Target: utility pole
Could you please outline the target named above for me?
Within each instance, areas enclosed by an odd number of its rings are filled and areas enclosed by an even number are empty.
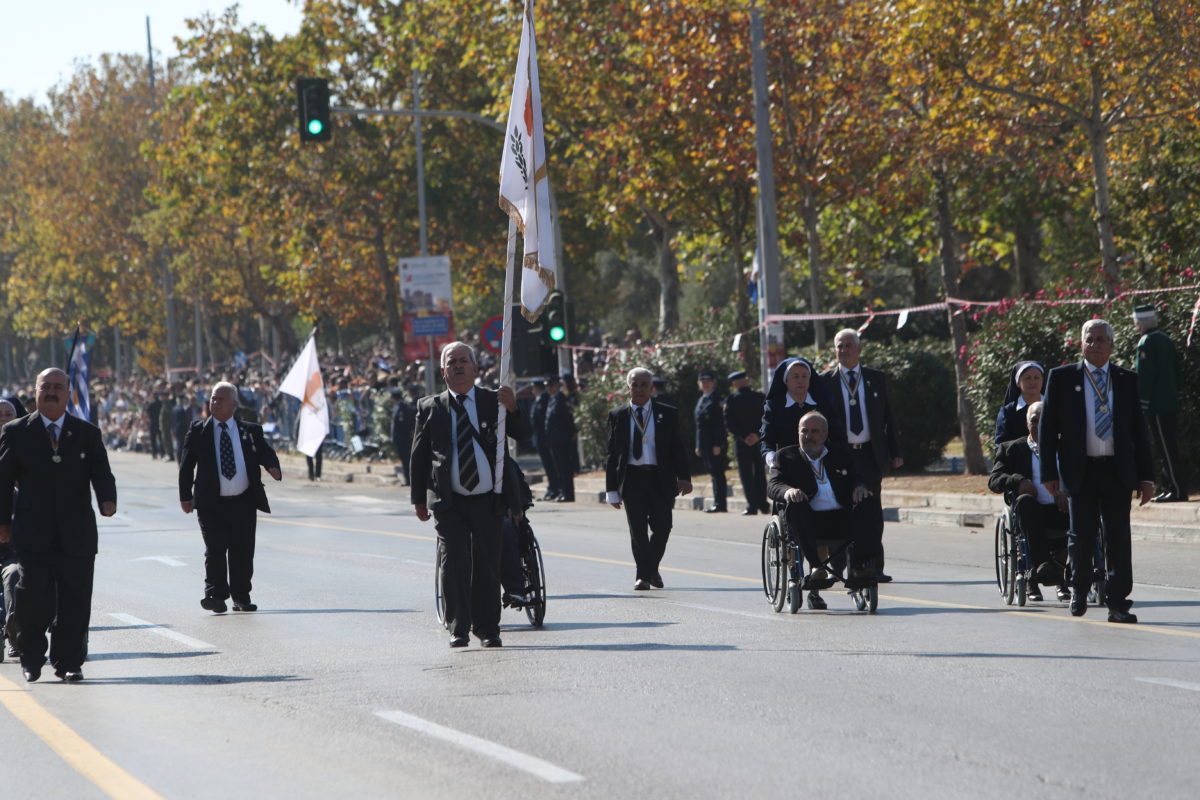
[[[752,3],[750,10],[754,108],[758,178],[757,219],[757,245],[759,265],[759,291],[758,318],[761,325],[769,315],[782,313],[779,274],[779,258],[772,139],[770,124],[767,64],[764,46],[764,26],[757,3]],[[769,385],[771,371],[783,358],[784,352],[782,323],[770,323],[759,328],[762,377],[764,389]]]
[[[171,375],[171,369],[177,360],[177,341],[175,325],[175,313],[173,293],[173,280],[169,270],[168,260],[165,252],[160,252],[162,281],[165,299],[166,327],[167,335],[167,350],[165,366],[166,377],[169,382]],[[153,113],[156,92],[155,73],[151,37],[150,18],[147,14],[146,21],[146,31],[149,72],[149,85],[152,105],[151,112]],[[160,139],[155,131],[156,142]]]

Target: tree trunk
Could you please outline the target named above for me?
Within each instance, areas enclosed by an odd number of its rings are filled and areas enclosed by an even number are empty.
[[[1041,257],[1043,246],[1043,234],[1040,222],[1034,214],[1019,213],[1015,221],[1013,262],[1017,294],[1033,294],[1042,287],[1041,275],[1043,267]]]
[[[823,302],[823,266],[821,258],[821,245],[819,233],[819,214],[812,187],[806,183],[802,210],[803,222],[805,227],[810,274],[809,279],[810,313],[817,314],[824,313]],[[826,344],[825,321],[814,320],[814,343],[817,350],[824,351]]]
[[[969,379],[969,371],[967,361],[967,339],[965,321],[962,315],[954,313],[955,309],[950,307],[948,313],[953,342],[959,418],[967,473],[978,475],[986,474],[986,467],[972,403],[966,393],[966,385]],[[940,258],[943,287],[946,297],[957,297],[959,267],[957,259],[954,229],[950,201],[950,183],[943,167],[934,170],[936,205],[940,243]]]
[[[398,362],[403,361],[404,355],[404,335],[403,320],[400,313],[396,274],[387,256],[382,224],[376,226],[374,241],[375,262],[379,278],[384,291],[384,302],[387,313],[388,327],[391,336],[393,353]],[[339,354],[341,354],[340,333],[338,328]]]
[[[1095,205],[1097,216],[1096,221],[1105,280],[1107,297],[1113,297],[1118,293],[1119,275],[1119,266],[1112,228],[1111,197],[1109,184],[1107,143],[1104,129],[1101,123],[1097,122],[1088,126],[1087,130],[1095,188]]]
[[[752,329],[754,325],[747,287],[748,278],[746,273],[743,247],[734,243],[730,248],[732,273],[737,276],[737,286],[734,297],[736,330],[740,332],[750,332],[743,335],[741,352],[748,372],[754,378],[757,374],[757,337]]]
[[[674,238],[679,231],[679,227],[671,223],[667,214],[642,208],[652,226],[658,259],[660,287],[660,307],[658,336],[662,337],[667,331],[677,328],[679,324],[679,289],[678,267],[672,244]]]

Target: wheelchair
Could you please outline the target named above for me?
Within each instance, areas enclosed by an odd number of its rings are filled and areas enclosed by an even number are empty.
[[[1035,566],[1031,562],[1028,552],[1028,546],[1013,510],[1010,506],[997,515],[995,523],[995,566],[997,587],[1006,605],[1025,606],[1028,600],[1031,573]],[[1096,540],[1096,550],[1093,556],[1093,578],[1088,595],[1088,603],[1103,606],[1106,601],[1106,578],[1103,522]],[[1063,571],[1065,587],[1072,585],[1065,538],[1058,542],[1051,542],[1051,555],[1053,560]]]
[[[531,627],[542,628],[546,609],[546,587],[544,565],[539,544],[526,516],[516,529],[521,573],[528,602],[522,604],[506,603],[505,607],[523,610]],[[443,546],[439,538],[435,558],[435,608],[438,621],[444,628],[449,629],[449,623],[446,617],[442,578]],[[513,523],[506,518],[503,523],[506,529],[510,529]]]
[[[799,545],[790,531],[786,518],[786,504],[776,503],[774,513],[764,530],[762,544],[762,575],[764,592],[773,608],[778,614],[786,604],[790,614],[796,614],[800,609],[804,592],[828,589],[839,583],[844,584],[858,611],[865,611],[872,614],[877,611],[879,595],[877,580],[844,579],[837,563],[845,553],[853,540],[849,538],[834,540],[819,540],[818,544],[828,549],[829,554],[817,567],[823,568],[829,577],[824,579],[812,579],[804,574],[802,553]]]

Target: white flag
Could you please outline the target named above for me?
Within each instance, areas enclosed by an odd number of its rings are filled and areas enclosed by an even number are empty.
[[[554,220],[551,215],[549,186],[531,1],[526,0],[516,71],[513,87],[500,172],[499,206],[512,218],[523,238],[524,248],[521,275],[521,302],[523,315],[532,322],[537,319],[556,281],[556,269],[554,239]]]
[[[297,449],[308,456],[315,456],[329,431],[329,421],[324,388],[315,345],[315,336],[311,336],[280,386],[280,391],[301,400]]]

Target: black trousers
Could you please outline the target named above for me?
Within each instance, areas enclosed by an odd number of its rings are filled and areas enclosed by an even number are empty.
[[[1103,520],[1107,566],[1106,601],[1110,609],[1127,610],[1130,604],[1127,599],[1132,589],[1130,511],[1131,490],[1119,485],[1114,457],[1087,458],[1081,491],[1069,497],[1070,520],[1071,526],[1068,535],[1068,555],[1074,590],[1087,595],[1093,576],[1093,558],[1101,520]]]
[[[404,484],[409,485],[411,480],[410,471],[410,464],[412,444],[412,434],[394,440],[393,445],[397,452],[397,458],[401,462]]]
[[[58,553],[25,553],[20,553],[21,573],[16,592],[19,619],[18,646],[25,667],[39,668],[46,662],[47,633],[53,622],[53,632],[49,642],[49,661],[56,670],[78,672],[86,655],[86,640],[89,629],[95,555],[71,556]]]
[[[318,448],[315,456],[306,456],[306,461],[308,473],[308,479],[311,481],[321,477],[323,461],[323,449]]]
[[[851,444],[851,457],[857,478],[874,495],[863,502],[868,506],[863,512],[873,512],[870,522],[878,528],[879,550],[876,567],[881,573],[884,568],[884,557],[882,542],[884,523],[881,500],[882,475],[868,441],[861,448]]]
[[[623,486],[622,499],[630,534],[632,552],[636,567],[636,579],[647,581],[658,576],[660,562],[663,557],[673,522],[674,495],[665,492],[660,481],[658,466],[632,466],[627,467],[628,472]]]
[[[1035,569],[1042,564],[1051,561],[1051,552],[1049,542],[1049,532],[1053,530],[1064,531],[1070,528],[1069,514],[1059,510],[1056,504],[1041,504],[1034,495],[1019,495],[1013,503],[1013,509],[1025,538],[1027,545],[1030,562],[1030,568]]]
[[[825,511],[814,511],[809,503],[789,503],[788,508],[788,526],[810,568],[821,563],[818,553],[821,540],[849,540],[847,560],[853,570],[858,570],[872,560],[877,564],[882,552],[879,536],[879,529],[874,523],[875,508],[870,505],[868,501],[878,498],[870,498],[854,507]]]
[[[552,450],[545,436],[539,436],[537,443],[537,448],[546,478],[547,486],[546,492],[549,494],[555,495],[559,493],[560,489],[557,470],[554,460]]]
[[[1187,479],[1185,465],[1179,457],[1177,414],[1148,414],[1146,418],[1151,434],[1154,449],[1159,462],[1162,489],[1184,499],[1187,499]]]
[[[702,454],[702,461],[710,476],[713,488],[714,508],[726,509],[728,492],[725,472],[729,463],[727,455],[723,453],[713,456],[711,452]]]
[[[436,532],[442,546],[441,555],[442,586],[446,616],[452,636],[466,636],[473,631],[481,639],[498,637],[501,606],[500,564],[502,545],[502,517],[497,511],[495,494],[488,493],[480,495],[454,495],[449,509],[434,510]]]
[[[19,619],[15,612],[16,608],[16,589],[20,576],[20,564],[15,559],[10,562],[6,560],[0,570],[0,582],[3,588],[3,603],[4,613],[0,620],[0,627],[4,628],[5,637],[12,647],[17,647],[17,637],[19,630]],[[0,642],[1,648],[4,642]]]
[[[575,458],[573,440],[568,439],[564,441],[551,441],[550,446],[557,487],[560,496],[572,501],[575,499],[574,480],[574,466]]]
[[[160,430],[156,424],[151,424],[149,428],[150,441],[150,445],[152,457],[157,457],[163,455],[163,450],[160,441]]]
[[[205,596],[221,599],[232,598],[234,602],[249,602],[252,584],[257,514],[252,492],[248,490],[240,495],[229,497],[221,497],[196,509],[205,546]]]
[[[757,444],[753,446],[747,445],[739,439],[735,440],[735,452],[740,478],[748,509],[769,513],[771,509],[766,497],[766,480],[765,463]]]

